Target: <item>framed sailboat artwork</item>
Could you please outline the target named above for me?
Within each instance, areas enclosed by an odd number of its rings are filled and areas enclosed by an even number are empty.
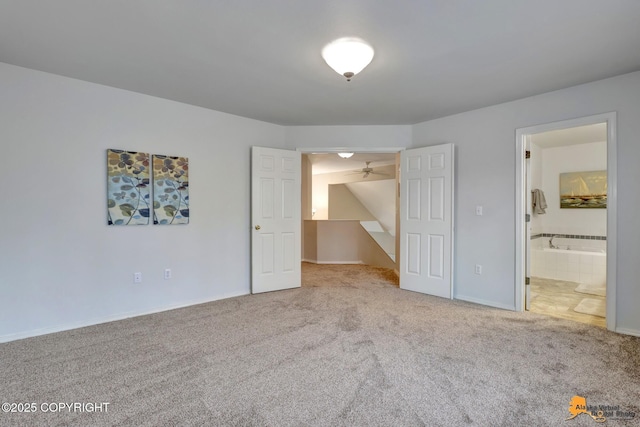
[[[579,172],[561,173],[559,177],[560,185],[560,208],[607,208],[607,170],[591,171]]]

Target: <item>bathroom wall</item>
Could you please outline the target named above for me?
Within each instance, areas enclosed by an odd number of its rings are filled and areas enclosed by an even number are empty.
[[[606,141],[599,142],[538,149],[536,153],[532,155],[534,165],[532,171],[540,175],[539,186],[544,192],[548,207],[544,215],[534,214],[533,218],[534,234],[543,233],[595,236],[606,236],[606,227],[607,209],[561,209],[559,199],[559,173],[569,172],[607,170]],[[532,175],[532,184],[537,181]]]

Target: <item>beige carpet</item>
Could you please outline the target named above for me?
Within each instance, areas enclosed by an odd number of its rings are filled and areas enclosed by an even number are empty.
[[[573,310],[577,312],[601,317],[606,318],[606,300],[602,299],[588,298],[584,298]]]
[[[398,276],[391,270],[386,268],[361,265],[323,265],[303,262],[302,265],[303,269],[302,282],[302,287],[337,287],[352,286],[356,287],[361,286],[376,286],[380,285],[384,286],[391,285],[399,287],[399,282]]]
[[[595,422],[585,414],[567,422],[569,402],[576,395],[585,397],[589,405],[619,405],[621,409],[640,413],[640,338],[616,334],[598,327],[531,313],[517,313],[400,290],[389,271],[358,266],[304,266],[303,288],[235,298],[0,345],[0,402],[35,402],[38,408],[46,402],[109,402],[108,412],[0,413],[0,426],[487,426],[592,426]],[[637,426],[640,419],[607,421],[607,425]]]
[[[606,296],[606,286],[598,285],[584,284],[584,283],[575,288],[575,292],[586,294],[601,296]]]

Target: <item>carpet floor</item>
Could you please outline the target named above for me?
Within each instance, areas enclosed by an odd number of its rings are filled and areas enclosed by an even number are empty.
[[[13,342],[0,344],[0,401],[36,404],[36,413],[0,412],[1,426],[471,426],[594,426],[594,420],[584,413],[568,421],[571,398],[582,395],[588,404],[618,406],[630,419],[607,417],[607,425],[640,425],[640,339],[613,333],[601,328],[531,313],[518,313],[403,291],[389,270],[360,266],[303,266],[303,288],[235,298]],[[85,411],[51,408],[55,402],[85,403]],[[108,411],[86,412],[86,403],[109,402]]]

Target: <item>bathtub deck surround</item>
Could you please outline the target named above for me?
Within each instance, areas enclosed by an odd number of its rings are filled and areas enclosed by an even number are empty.
[[[531,240],[531,276],[536,277],[575,282],[582,284],[604,287],[606,283],[606,237],[600,236],[584,236],[589,238],[570,238],[565,235],[544,234],[537,238]],[[553,236],[552,247],[548,242]]]
[[[583,235],[575,234],[553,233],[536,233],[531,235],[531,239],[534,240],[545,237],[548,238],[552,237],[557,238],[567,238],[589,240],[601,240],[606,241],[608,237],[599,235]]]

